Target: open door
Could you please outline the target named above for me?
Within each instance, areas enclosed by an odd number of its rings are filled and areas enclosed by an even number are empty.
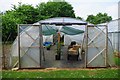
[[[103,26],[100,28],[93,26],[87,26],[87,45],[86,60],[86,67],[106,67],[107,65],[106,61],[107,59],[107,26]]]
[[[27,26],[29,25],[24,26],[26,25],[21,25],[19,26],[18,41],[18,47],[19,51],[18,49],[19,53],[18,51],[19,55],[19,68],[40,68],[41,64],[41,48],[40,50],[41,44],[40,46],[41,42],[40,44],[41,41],[40,40],[41,36],[40,38],[40,33],[39,29],[40,31],[40,27],[39,25],[35,26],[31,25]]]

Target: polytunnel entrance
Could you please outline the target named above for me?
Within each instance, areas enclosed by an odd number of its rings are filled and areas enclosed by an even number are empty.
[[[42,28],[42,33],[40,33],[40,25],[19,25],[18,42],[18,58],[19,60],[14,64],[18,64],[19,66],[19,68],[48,68],[52,67],[61,68],[77,68],[84,67],[85,60],[84,59],[84,54],[81,55],[81,51],[79,51],[79,55],[71,55],[70,56],[68,47],[71,43],[76,41],[77,45],[74,47],[76,47],[81,44],[81,48],[82,47],[82,43],[84,35],[84,31],[75,29],[70,27],[62,28],[61,31],[62,36],[64,35],[64,40],[60,39],[62,38],[60,34],[58,33],[56,32],[58,31],[55,27],[54,29],[47,25],[43,26],[41,26]],[[60,42],[61,46],[60,48],[59,48],[61,52],[59,57],[61,58],[59,59],[58,60],[56,56],[57,52],[56,51]],[[70,28],[73,31],[72,33],[70,30]],[[45,46],[48,45],[49,42],[50,46]],[[67,33],[65,34],[62,33],[62,32]],[[77,54],[78,54],[78,52],[74,52]],[[74,35],[74,34],[78,34],[79,35]],[[66,35],[68,34],[69,32],[69,35]],[[60,40],[59,42],[57,41]],[[59,36],[57,35],[59,34]],[[68,55],[69,53],[69,57]],[[54,40],[55,39],[57,40]],[[48,49],[49,48],[51,49]]]
[[[50,19],[44,20],[34,24],[19,25],[18,30],[18,36],[13,44],[12,48],[10,64],[12,68],[19,66],[19,68],[49,68],[53,67],[58,68],[77,68],[96,67],[107,67],[108,64],[112,66],[114,62],[113,61],[113,56],[112,49],[110,43],[107,38],[107,27],[105,26],[101,28],[97,27],[85,26],[88,24],[87,23],[76,19],[68,18],[54,18]],[[64,37],[61,43],[61,38],[64,34]],[[54,26],[58,26],[59,24],[59,27],[62,26],[62,28],[58,28]]]

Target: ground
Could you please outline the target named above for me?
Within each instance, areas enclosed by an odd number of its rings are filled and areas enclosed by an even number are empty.
[[[55,60],[55,56],[56,54],[55,50],[56,46],[52,46],[51,49],[52,50],[48,50],[44,49],[45,53],[44,51],[45,55],[45,60],[46,61],[42,60],[42,67],[48,68],[52,67],[59,68],[81,68],[85,67],[84,63],[85,65],[84,57],[84,53],[82,56],[82,60],[78,59],[78,62],[75,57],[71,56],[73,57],[70,57],[70,60],[67,60],[67,50],[68,46],[62,46],[61,59],[59,60]]]
[[[3,70],[2,76],[4,77],[2,78],[119,78],[120,76],[119,77],[119,72],[117,68],[107,69],[82,69],[78,68],[80,69],[47,69],[41,70],[43,69],[39,69],[35,70],[37,69],[31,70],[25,70],[11,71],[11,70],[9,71]]]
[[[5,57],[2,57],[2,63],[4,63],[5,60],[5,67],[9,68],[8,67],[8,65],[9,57],[8,59],[11,49],[11,47],[12,45],[10,41],[9,43],[7,43],[4,45],[2,45],[2,52],[3,52]],[[4,67],[4,64],[2,64],[1,68],[2,67]],[[2,53],[2,55],[3,55],[3,54]]]

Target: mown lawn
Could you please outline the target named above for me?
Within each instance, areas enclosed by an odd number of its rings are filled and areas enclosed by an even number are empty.
[[[2,77],[5,78],[118,78],[119,74],[119,73],[118,69],[84,69],[86,70],[82,69],[84,70],[50,70],[46,71],[42,70],[44,71],[37,70],[33,71],[34,70],[30,71],[31,70],[27,71],[23,71],[21,70],[19,71],[20,70],[16,71],[8,71],[4,70],[2,73]]]
[[[115,56],[115,60],[116,66],[117,64],[120,68],[120,58],[116,57]]]

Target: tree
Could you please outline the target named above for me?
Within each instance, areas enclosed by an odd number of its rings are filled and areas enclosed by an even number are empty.
[[[73,17],[74,19],[75,16],[73,8],[70,4],[64,1],[65,2],[52,2],[50,1],[46,3],[42,3],[38,5],[37,4],[37,9],[39,13],[38,17],[41,19],[46,18],[59,17]]]
[[[54,2],[64,2],[66,0],[51,0]]]
[[[78,16],[75,18],[82,20],[83,20],[83,18]]]
[[[34,23],[35,21],[36,23],[36,20],[38,13],[36,9],[31,5],[28,5],[19,3],[19,6],[17,7],[16,8],[15,4],[13,8],[16,14],[15,15],[16,17],[23,21],[23,23],[30,24]]]
[[[91,23],[96,25],[97,24],[108,22],[112,20],[112,17],[107,15],[107,13],[101,14],[103,13],[98,13],[98,14],[94,16],[95,15],[89,15],[86,20],[87,21]]]
[[[9,41],[12,41],[16,38],[17,34],[17,24],[34,24],[32,23],[36,22],[36,18],[38,14],[35,8],[30,5],[28,5],[22,4],[21,6],[20,2],[17,8],[15,5],[14,5],[12,10],[9,10],[4,13],[6,14],[3,14],[2,19],[2,37],[3,41],[7,40],[7,39],[9,35],[13,37],[10,37]]]
[[[3,13],[1,11],[0,13],[0,36],[2,37],[2,17]],[[2,38],[0,40],[1,41]]]
[[[15,12],[14,11],[10,11],[6,13],[2,16],[2,37],[3,41],[6,41],[9,35],[12,36],[10,40],[9,38],[10,41],[14,40],[17,34],[17,23],[22,23],[20,19],[15,17],[14,14],[15,16]]]

